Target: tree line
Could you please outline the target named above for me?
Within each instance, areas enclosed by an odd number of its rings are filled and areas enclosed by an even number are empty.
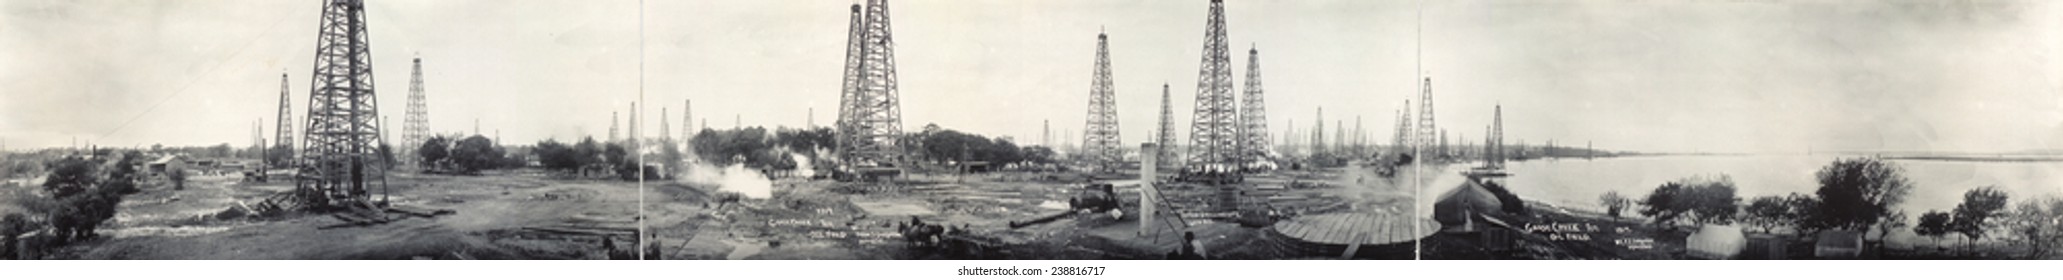
[[[2063,224],[2055,217],[2063,217],[2063,200],[2052,198],[2026,201],[2009,211],[2009,195],[1994,186],[1985,186],[1967,191],[1961,203],[1949,211],[1930,211],[1919,215],[1916,224],[1898,207],[1912,191],[1914,186],[1899,165],[1876,158],[1849,158],[1836,160],[1815,173],[1818,189],[1812,194],[1796,193],[1755,197],[1744,203],[1736,195],[1734,182],[1724,176],[1686,178],[1662,184],[1644,198],[1633,200],[1614,192],[1607,192],[1598,198],[1610,216],[1618,217],[1622,211],[1637,203],[1641,215],[1658,225],[1672,228],[1679,223],[1728,225],[1739,222],[1766,233],[1774,233],[1781,228],[1807,235],[1829,230],[1843,230],[1875,233],[1880,241],[1894,231],[1910,227],[1918,235],[1939,239],[1949,234],[1960,234],[1971,242],[1980,241],[1997,230],[2004,229],[2013,236],[2013,241],[2027,243],[2030,257],[2044,257],[2063,244]]]

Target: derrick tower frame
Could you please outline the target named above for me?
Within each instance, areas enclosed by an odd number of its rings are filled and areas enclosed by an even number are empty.
[[[304,207],[323,207],[331,205],[349,205],[370,200],[371,185],[377,183],[384,190],[384,167],[376,151],[381,132],[378,114],[371,53],[364,6],[362,0],[331,0],[324,3],[316,48],[304,141],[307,164],[296,179],[296,192]]]
[[[1200,65],[1196,98],[1188,157],[1190,169],[1230,171],[1240,166],[1239,160],[1242,153],[1239,136],[1237,104],[1233,90],[1232,72],[1230,64],[1223,4],[1223,0],[1212,0],[1210,4]]]
[[[1087,111],[1083,142],[1082,158],[1102,171],[1113,171],[1122,159],[1121,133],[1116,104],[1113,81],[1110,65],[1107,34],[1098,34],[1097,45]]]

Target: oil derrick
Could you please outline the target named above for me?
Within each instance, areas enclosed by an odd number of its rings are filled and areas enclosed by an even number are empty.
[[[281,153],[287,160],[283,162],[273,162],[271,157],[265,157],[268,165],[274,167],[283,167],[289,165],[294,153],[292,120],[290,108],[290,93],[287,74],[282,72],[281,79],[280,94],[275,141],[274,147],[265,149],[271,153]]]
[[[413,69],[403,131],[402,140],[400,147],[401,155],[413,155],[418,148],[432,135],[428,127],[426,93],[423,82],[421,58],[413,58]],[[403,164],[403,166],[420,166],[413,163],[420,157],[408,156],[398,156],[402,161],[411,164]]]
[[[689,140],[693,140],[695,132],[693,124],[693,113],[695,113],[695,101],[681,101],[681,141],[684,145]]]
[[[1169,85],[1164,83],[1162,103],[1156,137],[1157,150],[1155,154],[1158,160],[1156,162],[1157,168],[1173,168],[1181,166],[1176,160],[1175,141],[1175,126],[1172,114],[1172,103]]]
[[[1097,38],[1097,47],[1084,133],[1082,158],[1101,171],[1112,171],[1122,159],[1122,151],[1119,125],[1108,49],[1107,34],[1099,34]]]
[[[1242,125],[1242,149],[1244,153],[1243,162],[1250,162],[1268,157],[1271,146],[1270,136],[1267,127],[1266,115],[1260,67],[1257,48],[1250,49],[1245,89],[1242,101],[1244,106],[1240,109]]]
[[[612,116],[611,125],[609,131],[608,141],[604,143],[615,143],[620,139],[618,138],[620,118],[617,112],[612,111]]]
[[[860,85],[860,77],[859,73],[862,61],[861,57],[864,46],[866,28],[864,22],[863,7],[859,4],[855,4],[850,7],[848,41],[846,52],[844,70],[841,82],[840,104],[837,110],[833,126],[838,133],[836,142],[841,143],[837,148],[841,160],[845,157],[845,143],[853,140],[848,138],[846,132],[854,130],[849,121],[856,118],[853,114],[860,110],[853,107],[858,96]]]
[[[1362,124],[1362,115],[1356,115],[1355,121],[1356,119],[1355,125],[1352,131],[1351,142],[1351,151],[1358,156],[1364,152],[1365,144],[1365,135]]]
[[[1420,107],[1416,124],[1414,127],[1416,130],[1413,143],[1419,148],[1430,148],[1425,146],[1431,145],[1438,133],[1435,126],[1432,85],[1429,77],[1424,79],[1420,101]],[[1414,154],[1423,154],[1426,152],[1421,151]]]
[[[1502,146],[1503,140],[1501,116],[1501,105],[1496,105],[1493,118],[1493,122],[1489,136],[1489,150],[1491,163],[1491,167],[1502,168],[1504,165],[1505,152]]]
[[[692,135],[695,133],[692,128],[692,116],[691,118],[692,110],[692,100],[684,100],[684,104],[682,118],[683,118],[682,125],[682,129],[680,137],[680,141],[683,143],[692,139]]]
[[[1443,128],[1439,130],[1439,138],[1436,151],[1434,154],[1441,157],[1446,157],[1450,156],[1449,151],[1448,140],[1446,130]]]
[[[1410,130],[1410,124],[1406,113],[1402,110],[1396,112],[1396,119],[1394,136],[1391,149],[1393,154],[1399,154],[1403,153],[1407,150]]]
[[[371,184],[380,184],[384,191],[384,170],[379,170],[379,156],[376,151],[380,134],[372,61],[362,1],[356,0],[331,0],[325,2],[319,32],[312,78],[304,150],[306,162],[296,180],[296,192],[304,207],[324,207],[330,205],[353,205],[369,201]]]
[[[666,108],[662,107],[660,117],[660,132],[658,135],[658,143],[664,145],[671,142],[670,126],[667,115],[668,116]]]
[[[1397,144],[1398,154],[1409,154],[1415,157],[1417,156],[1414,150],[1418,140],[1412,114],[1411,102],[1408,99],[1404,101],[1403,108],[1399,116],[1400,125],[1398,127],[1399,131]]]
[[[1237,108],[1232,86],[1232,78],[1222,0],[1211,0],[1202,52],[1188,158],[1190,168],[1206,170],[1229,170],[1239,166],[1240,145]]]
[[[1311,148],[1313,157],[1326,153],[1327,151],[1324,140],[1323,110],[1321,106],[1317,110],[1316,119],[1311,137]]]
[[[1297,128],[1294,124],[1294,119],[1292,118],[1287,120],[1285,127],[1286,128],[1284,133],[1282,151],[1285,156],[1292,154],[1295,150],[1294,143],[1295,136],[1297,135]]]
[[[869,0],[863,18],[857,21],[861,27],[854,30],[859,43],[848,45],[848,91],[841,103],[846,105],[842,114],[839,148],[842,161],[851,164],[895,166],[899,161],[901,153],[896,143],[901,134],[901,125],[893,38],[890,20],[890,10],[885,0]]]
[[[1342,154],[1349,153],[1349,148],[1346,141],[1348,132],[1345,128],[1343,120],[1335,120],[1335,126],[1334,141],[1331,143],[1335,146],[1331,150]]]

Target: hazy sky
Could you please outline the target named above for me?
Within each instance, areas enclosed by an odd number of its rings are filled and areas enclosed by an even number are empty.
[[[1395,110],[1417,93],[1416,68],[1433,78],[1439,124],[1454,135],[1479,139],[1495,104],[1503,104],[1507,139],[1643,151],[1799,152],[1806,149],[1987,151],[2063,148],[2063,5],[2046,1],[1437,1],[1424,4],[1421,34],[1419,4],[1405,1],[1234,1],[1225,4],[1237,84],[1244,85],[1249,47],[1259,47],[1272,129],[1278,138],[1290,118],[1307,131],[1318,105],[1326,107],[1326,122],[1363,117],[1363,129],[1380,143],[1389,140]],[[106,145],[248,145],[251,123],[263,117],[268,138],[272,133],[281,71],[288,74],[296,118],[304,117],[319,5],[316,1],[84,1],[0,0],[0,136],[10,148],[64,146],[74,137]],[[912,131],[929,123],[1037,144],[1042,120],[1051,120],[1056,138],[1083,127],[1097,32],[1108,31],[1124,140],[1143,143],[1155,125],[1162,83],[1172,84],[1179,132],[1186,144],[1208,1],[905,0],[892,3],[905,128]],[[397,139],[408,92],[410,58],[422,54],[433,131],[471,131],[477,117],[484,134],[498,129],[508,142],[607,135],[611,110],[627,113],[639,90],[639,2],[621,0],[427,1],[367,0],[380,104]],[[683,99],[695,98],[695,115],[716,127],[729,127],[737,115],[745,125],[802,126],[811,107],[820,126],[834,121],[850,1],[651,1],[644,4],[644,86],[650,118],[664,105],[677,131]]]

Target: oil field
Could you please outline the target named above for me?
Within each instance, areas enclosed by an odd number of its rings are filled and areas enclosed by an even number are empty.
[[[2063,6],[2037,1],[1768,3],[1757,1],[1288,1],[884,0],[830,1],[446,0],[168,1],[153,3],[0,0],[0,169],[0,259],[561,260],[916,260],[2057,259],[2063,253],[2063,165],[2058,31],[2038,21],[2063,18]]]
[[[1148,143],[1134,146],[1121,140],[1108,34],[1098,34],[1086,118],[1078,144],[1056,145],[1048,122],[1037,145],[1018,146],[1010,137],[989,137],[930,125],[906,132],[887,0],[851,5],[836,119],[831,126],[806,125],[800,128],[744,126],[713,128],[693,113],[694,100],[682,101],[677,135],[666,108],[636,101],[612,114],[606,139],[584,136],[577,142],[502,143],[499,129],[482,131],[476,119],[470,133],[433,132],[424,58],[411,58],[407,99],[398,136],[390,143],[387,117],[378,109],[367,3],[354,0],[329,0],[322,6],[311,90],[299,95],[282,72],[276,113],[269,138],[262,118],[252,125],[251,147],[141,148],[100,147],[89,143],[9,157],[31,167],[10,190],[9,256],[26,259],[1412,259],[1416,242],[1438,227],[1414,212],[1414,191],[1387,151],[1408,155],[1402,145],[1374,146],[1356,122],[1350,133],[1342,121],[1328,141],[1322,118],[1308,137],[1285,129],[1278,140],[1268,127],[1258,48],[1249,49],[1243,91],[1234,91],[1234,68],[1222,2],[1210,0],[1193,117],[1186,142],[1179,142],[1170,86],[1163,85],[1158,124]],[[656,126],[642,119],[647,107],[660,107]]]

